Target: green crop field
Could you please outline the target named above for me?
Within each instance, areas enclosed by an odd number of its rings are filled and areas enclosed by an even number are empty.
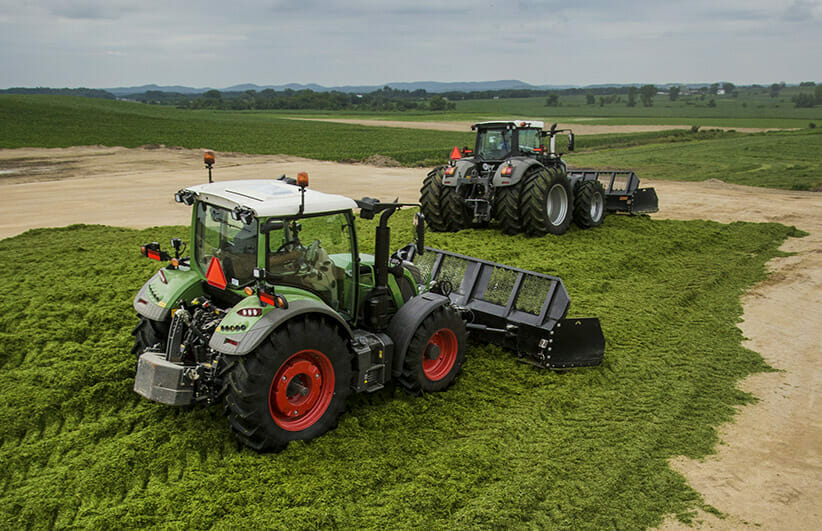
[[[323,160],[362,160],[374,154],[384,155],[410,166],[433,166],[445,162],[452,146],[473,146],[473,136],[469,130],[464,133],[387,127],[374,127],[293,119],[294,113],[211,111],[191,111],[135,103],[53,96],[4,96],[0,97],[0,148],[33,147],[59,147],[96,144],[131,147],[154,144],[266,154],[288,154]],[[822,185],[822,132],[822,127],[798,131],[749,134],[731,132],[678,130],[624,134],[586,135],[578,138],[578,152],[567,157],[571,165],[635,169],[641,177],[653,179],[698,180],[713,178],[743,184],[814,191]],[[615,120],[632,123],[666,119],[636,118],[603,118],[596,122]],[[348,114],[301,113],[312,116],[353,116]],[[415,115],[430,120],[433,116],[428,113]],[[452,115],[439,115],[439,119],[452,119]],[[396,116],[372,115],[383,118]]]
[[[0,242],[0,381],[0,528],[56,527],[103,528],[160,527],[185,528],[490,528],[635,529],[658,525],[668,513],[690,522],[697,507],[716,513],[666,463],[674,455],[701,457],[717,443],[716,426],[732,418],[735,407],[754,399],[734,386],[747,374],[769,370],[759,355],[741,347],[739,294],[766,276],[764,265],[786,238],[800,235],[795,229],[775,224],[662,221],[645,217],[609,216],[602,228],[536,239],[519,236],[501,239],[496,231],[465,231],[455,234],[429,234],[429,245],[562,276],[572,298],[571,316],[599,316],[608,342],[603,366],[556,373],[517,363],[511,354],[495,347],[471,344],[462,376],[448,391],[415,398],[393,389],[353,397],[338,428],[313,442],[292,444],[283,453],[262,455],[237,447],[219,407],[179,409],[148,402],[133,393],[134,356],[130,353],[133,296],[158,265],[139,256],[138,244],[188,234],[183,227],[159,227],[141,231],[95,226],[34,230]],[[410,209],[392,217],[396,247],[411,239]],[[373,241],[374,223],[361,222],[360,240]]]
[[[192,111],[134,103],[71,97],[47,96],[0,96],[0,148],[32,147],[63,147],[77,145],[101,145],[133,147],[149,144],[161,144],[194,148],[211,148],[216,150],[266,154],[288,154],[323,160],[363,159],[374,154],[386,155],[404,164],[435,163],[447,156],[448,146],[462,145],[471,140],[470,133],[410,130],[402,128],[384,128],[282,119],[268,112]]]
[[[697,96],[683,97],[673,102],[663,95],[654,96],[653,106],[645,107],[638,101],[633,108],[625,104],[626,96],[622,95],[622,102],[603,105],[596,104],[588,105],[584,95],[560,96],[558,106],[546,106],[546,98],[542,97],[490,100],[465,100],[456,102],[456,113],[494,117],[525,117],[532,118],[547,117],[551,120],[589,124],[615,125],[632,124],[659,125],[697,125],[715,127],[784,128],[808,128],[811,121],[822,128],[822,106],[807,108],[796,108],[790,98],[802,91],[812,93],[813,90],[792,87],[783,89],[778,98],[771,98],[766,94],[754,94],[744,93],[738,97],[726,96],[707,96],[704,100]],[[708,104],[714,99],[714,107]]]
[[[774,132],[750,135],[718,134],[705,139],[686,142],[678,141],[677,135],[670,136],[670,143],[648,143],[636,146],[585,149],[586,138],[581,138],[578,147],[579,151],[564,157],[570,166],[606,169],[632,169],[642,178],[688,181],[702,181],[714,178],[730,183],[773,188],[822,191],[822,130],[807,130],[798,132]]]

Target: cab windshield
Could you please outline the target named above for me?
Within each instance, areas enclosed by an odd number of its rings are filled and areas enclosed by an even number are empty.
[[[310,291],[320,296],[325,302],[338,311],[349,312],[353,309],[354,302],[353,282],[344,280],[352,277],[354,254],[352,219],[343,212],[296,219],[270,220],[263,224],[263,232],[266,232],[266,268],[270,279],[276,284],[293,286]]]
[[[194,256],[201,270],[206,275],[213,258],[218,258],[229,286],[237,288],[254,280],[252,273],[257,261],[258,222],[255,218],[250,225],[233,219],[229,210],[201,202],[196,207]]]
[[[477,154],[482,158],[488,160],[499,160],[504,159],[511,150],[512,144],[512,134],[511,130],[505,129],[485,129],[478,132],[478,149]]]

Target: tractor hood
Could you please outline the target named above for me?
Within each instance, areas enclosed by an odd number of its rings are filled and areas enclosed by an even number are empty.
[[[229,209],[238,207],[251,209],[258,217],[288,217],[298,215],[301,201],[299,187],[282,181],[274,180],[240,180],[196,185],[183,189],[194,193],[199,200]],[[354,200],[340,195],[323,193],[306,188],[305,193],[303,214],[312,214],[353,209],[357,207]]]

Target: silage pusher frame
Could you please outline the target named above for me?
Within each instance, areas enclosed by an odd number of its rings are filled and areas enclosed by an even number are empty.
[[[423,282],[434,283],[436,291],[449,297],[452,304],[462,312],[472,337],[516,352],[521,361],[542,368],[557,370],[599,365],[604,356],[605,340],[598,318],[565,318],[570,305],[570,297],[561,279],[556,277],[425,246],[425,254],[413,256],[413,263],[419,269]]]
[[[658,212],[658,197],[653,187],[639,188],[639,179],[635,172],[628,170],[615,170],[569,169],[567,173],[572,182],[580,182],[596,180],[602,184],[605,196],[605,209],[609,212],[625,212],[631,215],[646,214]]]

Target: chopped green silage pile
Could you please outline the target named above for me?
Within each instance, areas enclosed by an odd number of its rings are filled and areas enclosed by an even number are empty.
[[[496,347],[471,343],[462,375],[449,391],[415,398],[393,389],[352,397],[338,428],[313,442],[292,444],[283,453],[260,455],[238,447],[219,408],[177,409],[145,401],[132,391],[134,359],[131,353],[132,297],[158,265],[139,256],[138,244],[188,235],[183,227],[161,227],[141,231],[92,225],[33,231],[0,242],[0,497],[0,527],[185,528],[517,528],[619,529],[655,526],[671,512],[687,523],[703,502],[666,463],[672,455],[703,456],[717,443],[715,426],[732,418],[735,407],[754,399],[735,388],[739,378],[768,368],[759,355],[741,347],[739,295],[766,276],[764,265],[786,238],[800,235],[795,229],[776,224],[658,221],[645,217],[609,216],[601,228],[541,238],[505,237],[492,230],[428,235],[428,245],[560,276],[572,296],[571,316],[599,316],[608,343],[603,366],[556,373],[517,363],[513,355]],[[392,217],[395,247],[411,240],[410,209]],[[359,235],[366,253],[373,238],[373,223],[362,223]]]

